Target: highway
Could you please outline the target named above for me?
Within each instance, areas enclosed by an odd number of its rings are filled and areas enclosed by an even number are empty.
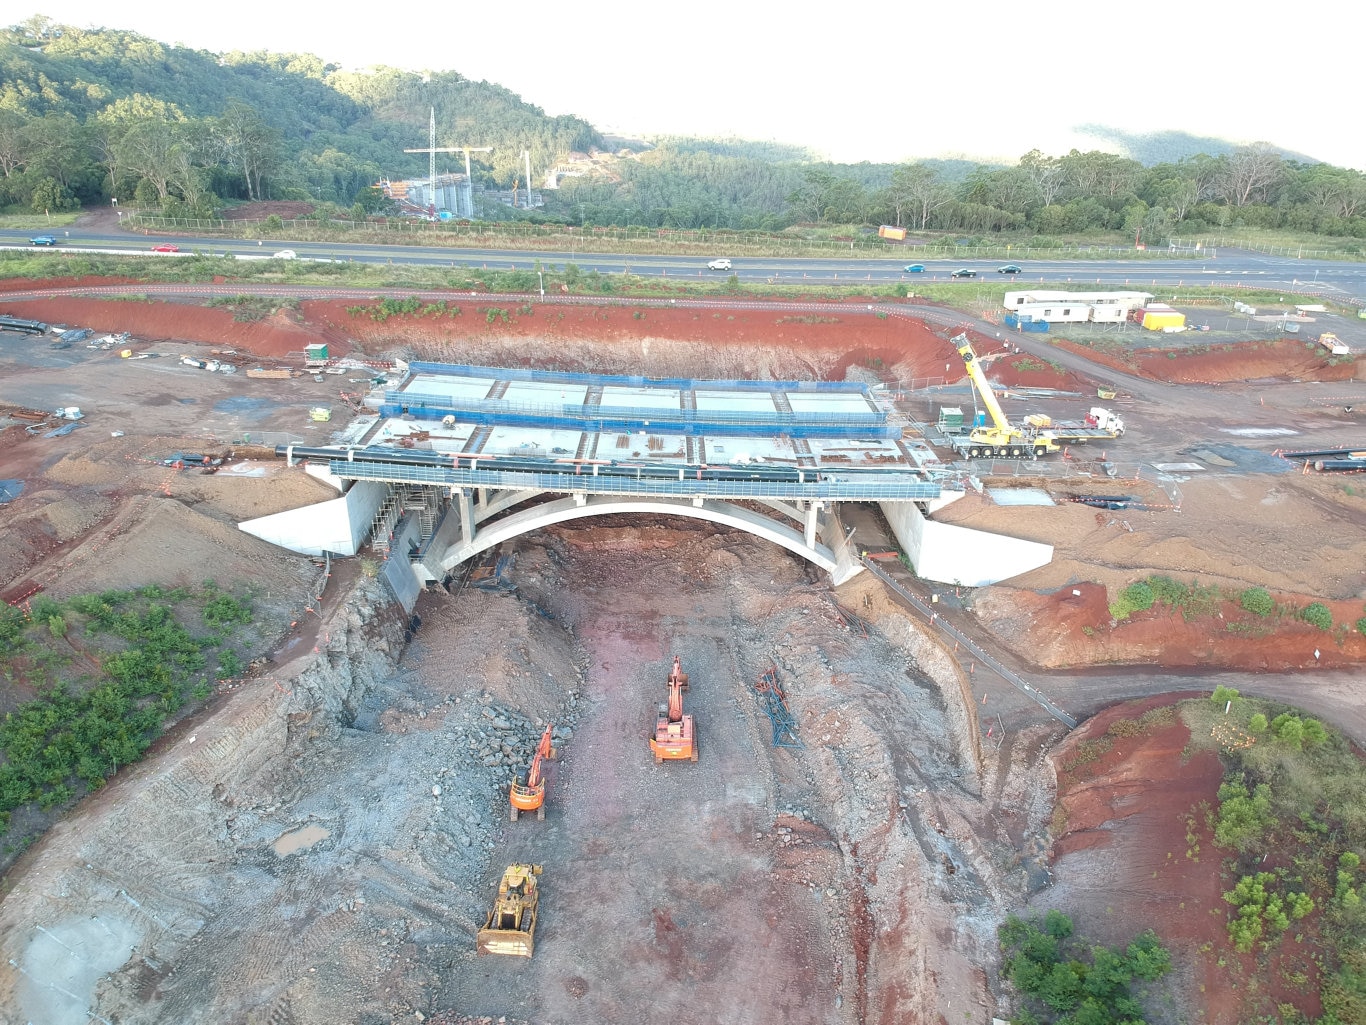
[[[182,236],[152,236],[69,229],[54,232],[60,252],[129,252],[171,260],[198,251],[231,255],[240,259],[263,259],[282,249],[292,250],[300,259],[404,265],[463,266],[494,270],[533,270],[538,259],[546,269],[560,269],[575,262],[582,271],[724,281],[732,272],[743,282],[784,284],[891,283],[948,282],[953,271],[963,267],[978,271],[978,280],[1006,286],[1011,280],[1025,285],[1049,284],[1144,288],[1201,285],[1319,291],[1329,298],[1366,302],[1366,262],[1330,261],[1268,256],[1242,250],[1221,250],[1198,258],[1159,256],[1124,259],[1012,260],[1023,269],[1020,275],[998,274],[1002,260],[923,259],[910,250],[902,258],[828,258],[732,257],[733,272],[707,270],[707,257],[686,255],[627,255],[562,251],[513,250],[332,242],[252,241]],[[42,233],[0,229],[0,247],[38,251],[27,239]],[[152,254],[151,247],[164,241],[180,246],[182,254]],[[910,260],[924,265],[923,273],[908,273],[903,268]]]

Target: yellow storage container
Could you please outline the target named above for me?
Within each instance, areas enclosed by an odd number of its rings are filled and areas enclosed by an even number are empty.
[[[1174,310],[1145,310],[1142,325],[1145,329],[1157,331],[1172,327],[1183,327],[1185,323],[1185,315]]]

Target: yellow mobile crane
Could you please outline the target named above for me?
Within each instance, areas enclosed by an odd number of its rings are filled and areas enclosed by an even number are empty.
[[[1048,436],[1028,433],[1008,421],[983,371],[966,334],[960,333],[951,339],[964,361],[968,377],[984,404],[992,422],[991,426],[974,426],[965,441],[958,443],[968,457],[1033,458],[1059,451],[1060,446]]]

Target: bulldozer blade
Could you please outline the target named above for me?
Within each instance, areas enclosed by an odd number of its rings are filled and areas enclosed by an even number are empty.
[[[534,940],[531,935],[515,930],[502,930],[484,929],[479,932],[477,938],[477,951],[479,955],[489,954],[528,957],[532,957],[534,949]]]

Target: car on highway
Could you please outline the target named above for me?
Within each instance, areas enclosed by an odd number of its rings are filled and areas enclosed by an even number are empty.
[[[151,251],[159,253],[180,253],[179,247],[173,244],[167,243],[162,243],[152,247]]]
[[[48,235],[34,237],[29,239],[31,244],[37,246],[57,246],[57,241],[55,237]]]
[[[972,269],[961,268],[950,273],[952,278],[972,278],[977,276],[977,271]]]
[[[1022,272],[1022,268],[1016,265],[1008,264],[997,268],[997,272],[1003,274],[1018,274]]]
[[[294,250],[287,249],[274,252],[272,258],[276,259],[293,260],[297,258],[297,254]]]
[[[722,258],[710,261],[707,265],[708,269],[718,271],[728,271],[732,269],[732,265],[729,259]]]
[[[904,266],[904,271],[908,273],[923,273],[926,267],[922,264],[912,264]]]

